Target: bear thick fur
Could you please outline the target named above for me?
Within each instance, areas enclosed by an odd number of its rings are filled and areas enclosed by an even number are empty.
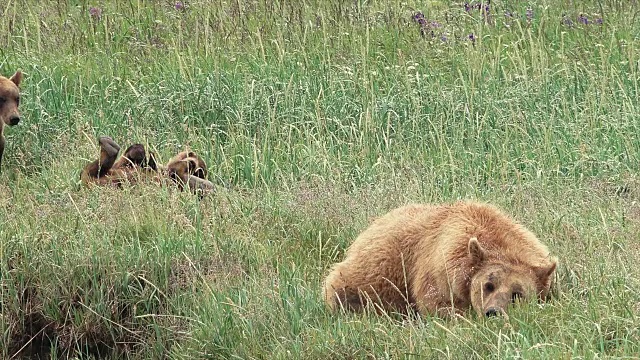
[[[19,87],[22,79],[22,75],[21,71],[16,71],[9,79],[0,75],[0,171],[2,164],[2,159],[5,147],[4,130],[4,125],[13,126],[17,125],[20,120],[20,115],[18,109],[20,101],[20,91]]]
[[[183,151],[174,156],[164,167],[157,164],[153,153],[149,153],[148,159],[143,144],[132,144],[125,152],[123,156],[118,159],[120,146],[109,137],[103,136],[99,138],[100,150],[100,158],[86,165],[81,174],[81,180],[86,185],[110,185],[121,186],[125,183],[135,183],[139,181],[152,181],[160,183],[171,179],[182,191],[186,185],[194,192],[204,195],[214,189],[214,185],[206,179],[207,173],[207,168],[205,163],[201,158],[191,151]]]
[[[447,316],[453,314],[464,314],[471,306],[478,314],[487,316],[503,314],[511,303],[532,298],[546,300],[557,263],[556,258],[551,258],[547,247],[540,242],[534,234],[492,205],[470,201],[461,201],[451,204],[438,205],[414,204],[400,207],[375,220],[366,230],[359,235],[348,250],[344,261],[335,265],[325,280],[323,294],[326,302],[332,310],[345,309],[359,312],[368,304],[373,304],[377,311],[406,313],[414,308],[422,315]]]

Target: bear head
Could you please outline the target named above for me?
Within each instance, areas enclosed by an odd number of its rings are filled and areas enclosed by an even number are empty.
[[[0,121],[10,126],[17,125],[20,120],[20,115],[18,109],[20,98],[19,86],[22,78],[22,73],[18,71],[8,79],[4,77],[0,76]],[[0,129],[2,128],[0,124]]]
[[[553,273],[556,268],[557,263],[556,259],[547,259],[546,263],[533,265],[515,261],[507,261],[499,256],[493,255],[482,247],[475,237],[469,240],[468,247],[468,254],[473,265],[477,270],[471,279],[470,290],[471,305],[480,316],[492,316],[506,314],[506,310],[511,304],[535,298],[542,300],[548,297]]]

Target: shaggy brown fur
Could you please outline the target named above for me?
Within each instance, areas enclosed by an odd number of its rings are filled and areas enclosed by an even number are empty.
[[[170,178],[182,191],[186,184],[193,192],[204,193],[214,190],[213,184],[206,179],[207,171],[206,165],[203,160],[190,150],[181,152],[171,159],[165,167],[159,167],[156,162],[154,154],[150,152],[148,162],[144,146],[140,144],[131,145],[120,159],[116,159],[121,147],[109,137],[104,136],[99,138],[100,150],[100,158],[86,165],[81,174],[81,180],[86,185],[96,184],[121,186],[125,183],[135,183],[139,181],[148,181],[163,182]]]
[[[369,228],[360,234],[348,250],[344,261],[335,265],[325,281],[323,292],[325,300],[332,310],[343,308],[358,311],[371,302],[379,310],[406,313],[409,308],[416,308],[421,314],[446,315],[464,312],[472,306],[477,313],[489,316],[503,313],[509,305],[519,299],[537,298],[546,300],[557,260],[550,257],[548,249],[531,232],[491,205],[474,202],[457,202],[445,205],[409,205],[395,209],[372,223]]]
[[[22,73],[18,71],[10,78],[0,76],[0,169],[1,171],[2,158],[5,146],[5,141],[3,133],[5,124],[11,126],[17,125],[20,120],[20,115],[18,109],[20,98],[19,86],[22,78]]]

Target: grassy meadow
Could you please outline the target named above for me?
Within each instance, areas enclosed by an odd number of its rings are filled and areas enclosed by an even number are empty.
[[[495,0],[488,4],[439,1],[319,0],[67,1],[8,0],[0,4],[0,75],[9,76],[18,68],[24,70],[20,125],[4,129],[7,142],[0,182],[0,359],[56,359],[555,359],[638,358],[640,354],[640,105],[640,25],[636,1]],[[496,203],[534,231],[560,260],[554,299],[546,304],[526,304],[511,311],[509,320],[468,318],[405,320],[391,316],[329,314],[321,299],[321,281],[332,264],[342,260],[346,248],[372,218],[408,202],[447,202],[465,198]],[[123,147],[140,141],[166,160],[187,146],[204,157],[218,191],[201,201],[189,194],[147,184],[115,189],[84,188],[79,179],[82,166],[98,156],[97,136],[109,135]]]

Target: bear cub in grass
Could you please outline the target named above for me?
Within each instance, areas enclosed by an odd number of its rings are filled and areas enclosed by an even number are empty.
[[[147,181],[162,183],[168,180],[175,184],[182,190],[188,186],[191,191],[202,196],[214,190],[214,184],[206,180],[207,170],[205,162],[193,152],[189,151],[180,152],[169,161],[165,167],[157,164],[153,153],[149,153],[148,160],[144,146],[140,144],[134,144],[127,148],[124,154],[118,159],[120,147],[113,139],[107,136],[103,136],[99,138],[100,150],[100,155],[98,159],[86,165],[81,174],[81,181],[86,185],[115,186],[119,187],[126,183],[135,183],[139,181]]]
[[[22,78],[22,74],[19,70],[9,78],[0,76],[0,172],[5,145],[5,141],[3,133],[5,124],[9,126],[14,126],[18,124],[20,120],[20,115],[18,109],[20,98],[19,86]]]
[[[346,253],[346,259],[334,266],[324,283],[323,295],[330,308],[360,311],[368,304],[373,304],[377,311],[408,313],[409,309],[415,309],[422,315],[447,316],[453,314],[462,314],[471,307],[480,315],[489,316],[503,314],[508,307],[519,299],[525,300],[533,298],[544,300],[548,297],[550,286],[557,263],[556,259],[550,257],[548,249],[531,232],[495,207],[487,204],[469,201],[462,201],[451,204],[439,205],[409,205],[398,208],[377,219],[357,237]]]

